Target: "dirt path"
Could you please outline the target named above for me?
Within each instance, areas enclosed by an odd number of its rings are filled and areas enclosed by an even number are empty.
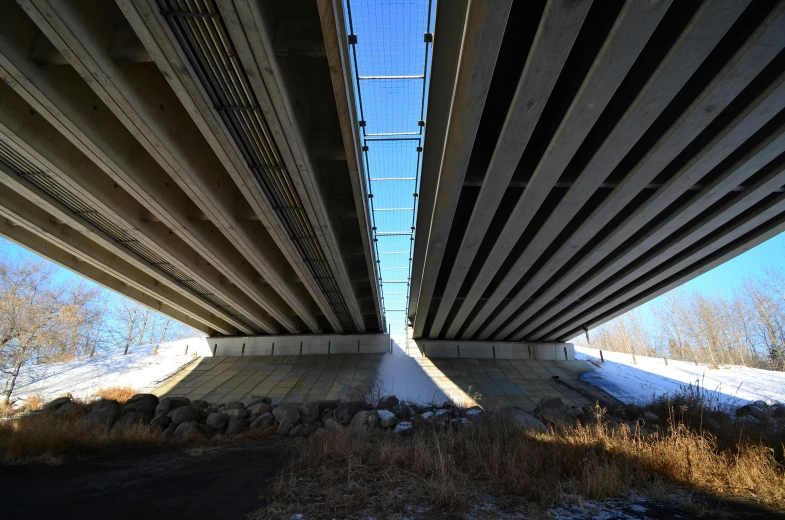
[[[99,457],[69,462],[55,466],[40,465],[0,466],[0,501],[3,518],[45,518],[156,519],[187,518],[191,519],[240,518],[266,505],[260,493],[282,467],[284,450],[275,440],[250,444],[217,448],[170,446],[137,448]]]

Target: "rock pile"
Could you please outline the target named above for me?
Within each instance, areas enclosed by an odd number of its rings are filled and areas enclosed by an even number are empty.
[[[272,428],[281,436],[300,437],[323,434],[330,429],[345,429],[358,435],[376,429],[390,431],[401,437],[412,435],[418,426],[461,431],[495,414],[525,429],[543,432],[551,428],[557,429],[601,420],[614,427],[625,425],[642,435],[654,434],[662,423],[660,417],[651,411],[633,404],[614,408],[601,415],[595,407],[568,406],[560,398],[543,398],[531,413],[516,407],[507,407],[491,413],[478,406],[463,408],[447,402],[439,406],[426,406],[400,402],[395,396],[383,397],[375,407],[363,402],[328,400],[298,404],[273,404],[269,397],[250,395],[237,402],[211,404],[203,400],[190,400],[184,397],[165,397],[161,399],[151,394],[137,394],[123,405],[114,400],[99,400],[85,405],[63,396],[46,404],[40,413],[71,420],[79,420],[98,427],[111,428],[117,425],[147,424],[160,430],[162,440],[182,440],[193,437],[233,436],[249,430]],[[737,421],[743,424],[785,422],[785,406],[758,401],[736,409]]]

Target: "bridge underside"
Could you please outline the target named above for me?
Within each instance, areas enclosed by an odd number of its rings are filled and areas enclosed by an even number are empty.
[[[0,219],[0,234],[82,275],[208,333],[223,335],[385,332],[377,282],[377,263],[369,244],[370,228],[351,90],[341,2],[306,0],[251,1],[199,0],[50,0],[1,0],[0,5]]]
[[[556,0],[528,2],[441,2],[437,13],[432,74],[409,313],[415,339],[563,341],[633,308],[726,261],[785,230],[785,5],[781,2],[716,1],[696,2],[582,2]]]

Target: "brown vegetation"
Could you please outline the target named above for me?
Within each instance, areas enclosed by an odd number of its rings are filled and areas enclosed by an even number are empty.
[[[413,437],[402,439],[382,430],[356,437],[345,430],[333,430],[325,436],[299,440],[286,471],[272,488],[270,506],[258,514],[260,518],[281,518],[298,512],[314,518],[349,517],[353,515],[407,513],[408,506],[415,505],[428,509],[461,512],[492,497],[505,508],[516,508],[525,511],[554,505],[572,496],[599,499],[617,496],[634,490],[660,498],[678,487],[696,490],[712,495],[749,501],[777,510],[785,510],[785,468],[776,461],[771,447],[744,441],[729,449],[721,449],[712,435],[675,422],[655,435],[639,436],[626,425],[614,429],[601,421],[545,433],[526,432],[495,417],[461,432],[428,428],[417,429]]]
[[[95,393],[95,397],[101,398],[107,400],[114,400],[122,405],[133,396],[142,392],[140,392],[128,386],[122,387],[111,387],[101,388]]]

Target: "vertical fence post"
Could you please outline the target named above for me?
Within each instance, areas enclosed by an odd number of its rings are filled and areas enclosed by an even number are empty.
[[[667,357],[663,356],[664,361],[666,366],[668,366],[668,362]]]
[[[217,352],[217,344],[218,343],[214,344],[213,355],[213,357],[215,357]]]
[[[241,357],[244,357],[245,345],[245,343],[242,344],[241,353]]]
[[[272,342],[271,352],[271,356],[275,355],[274,354],[275,342]]]

